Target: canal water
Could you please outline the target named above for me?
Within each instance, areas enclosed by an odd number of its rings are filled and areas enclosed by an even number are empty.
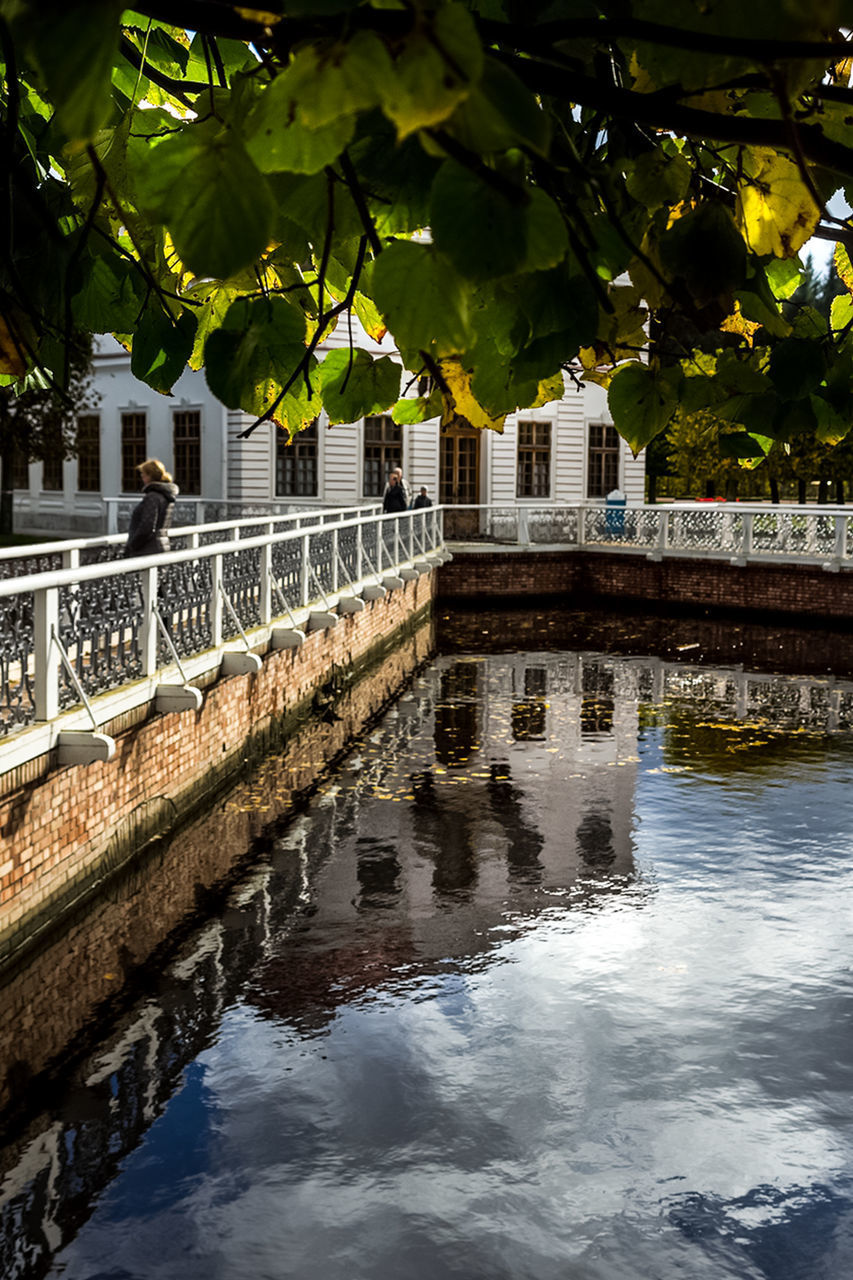
[[[262,835],[232,853],[234,873],[219,897],[199,891],[185,927],[170,930],[97,1017],[73,1028],[74,955],[85,956],[86,980],[114,981],[115,943],[105,936],[88,950],[80,930],[54,1016],[68,1019],[69,1050],[61,1079],[18,1065],[30,1109],[19,1109],[0,1161],[0,1269],[7,1280],[839,1280],[853,1274],[853,679],[828,676],[844,668],[847,645],[818,636],[670,621],[469,616],[439,632],[440,655],[417,668],[405,692],[295,814],[278,816],[276,778],[291,766],[271,759],[196,830],[196,845],[219,849],[230,814],[265,813]],[[115,912],[114,929],[131,941],[134,904],[172,921],[155,885],[170,875],[168,854],[142,872],[85,925],[90,942]]]

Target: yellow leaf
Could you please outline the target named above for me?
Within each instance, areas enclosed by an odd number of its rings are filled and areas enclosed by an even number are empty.
[[[834,263],[838,274],[848,290],[853,294],[853,267],[848,250],[842,243],[837,243],[834,252]]]
[[[782,258],[793,257],[811,236],[819,220],[820,211],[802,177],[796,164],[788,158],[768,149],[756,148],[745,153],[743,181],[739,185],[737,209],[737,219],[741,233],[752,251],[758,255],[770,254]]]
[[[463,418],[472,426],[479,429],[489,428],[502,434],[506,415],[491,416],[478,402],[471,391],[471,372],[463,367],[460,361],[455,357],[448,357],[438,362],[444,386],[442,390],[442,398],[443,410],[441,420],[442,428],[455,425],[459,417]]]
[[[0,373],[21,377],[27,372],[27,366],[19,347],[14,340],[4,317],[0,314]]]
[[[759,323],[747,319],[742,315],[740,302],[735,301],[735,308],[732,314],[723,321],[720,326],[721,330],[741,335],[747,339],[748,345],[752,347],[752,339],[755,331],[761,327]]]

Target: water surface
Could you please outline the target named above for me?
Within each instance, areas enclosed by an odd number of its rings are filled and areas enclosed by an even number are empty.
[[[853,686],[820,677],[767,676],[632,655],[563,650],[485,655],[458,653],[438,659],[298,817],[284,826],[217,912],[185,940],[160,977],[80,1065],[63,1098],[8,1151],[2,1195],[5,1275],[108,1280],[246,1276],[352,1280],[712,1278],[840,1280],[853,1272],[851,965]]]

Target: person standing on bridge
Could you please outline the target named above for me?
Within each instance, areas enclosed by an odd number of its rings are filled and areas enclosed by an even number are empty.
[[[124,556],[129,557],[154,555],[169,551],[168,533],[179,489],[159,459],[149,458],[138,466],[143,489],[143,498],[131,515]]]
[[[383,513],[395,513],[405,511],[408,505],[405,493],[399,481],[397,471],[392,471],[389,476],[388,486],[383,499]]]

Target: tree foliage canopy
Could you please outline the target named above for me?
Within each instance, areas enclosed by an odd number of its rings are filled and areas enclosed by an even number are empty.
[[[127,10],[113,0],[0,0],[3,180],[0,186],[0,383],[67,379],[66,335],[76,330],[115,334],[131,349],[134,374],[166,393],[186,366],[201,369],[221,401],[296,431],[325,406],[333,423],[391,409],[401,423],[433,417],[500,428],[507,413],[559,397],[565,370],[608,385],[615,425],[635,450],[657,437],[678,409],[709,415],[747,458],[808,431],[825,441],[842,439],[853,421],[853,225],[832,215],[827,202],[853,182],[852,0],[348,0],[268,0],[264,9],[212,0],[155,0]],[[803,277],[799,250],[815,235],[834,240],[837,270],[846,287],[825,319],[814,307],[790,302]],[[403,394],[395,362],[352,352],[319,364],[318,344],[353,314],[376,339],[390,331],[419,395]]]

